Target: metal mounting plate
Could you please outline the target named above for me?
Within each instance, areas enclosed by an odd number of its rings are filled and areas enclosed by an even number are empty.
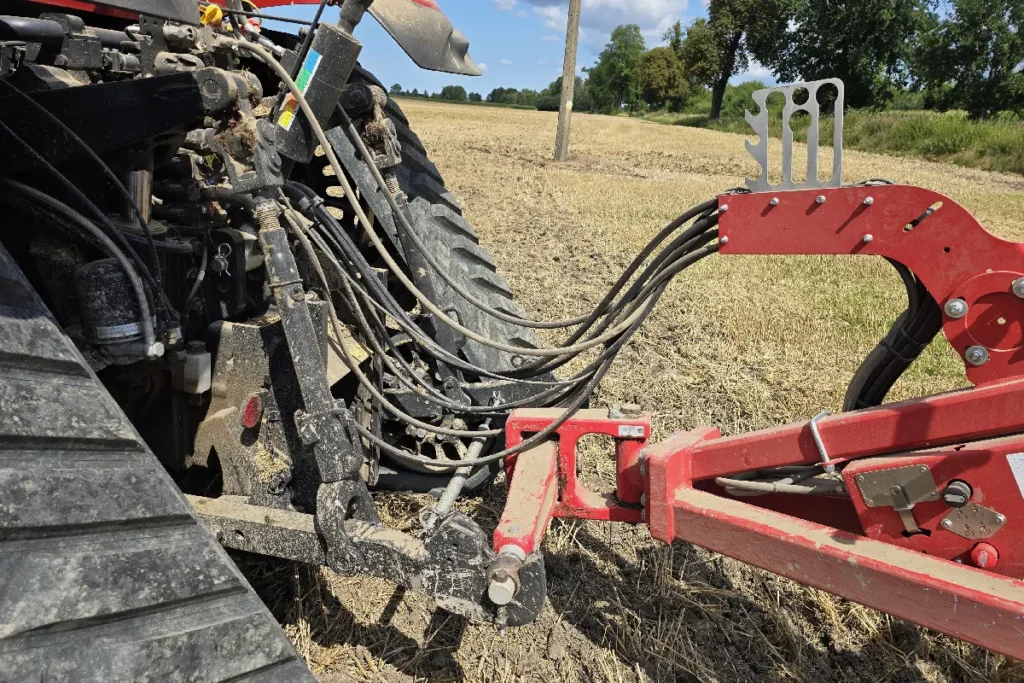
[[[861,473],[856,476],[855,480],[866,505],[870,507],[894,507],[902,501],[897,501],[893,491],[894,486],[900,488],[911,505],[922,502],[939,500],[939,492],[929,467],[922,465],[914,465]]]
[[[999,531],[1006,522],[1006,517],[994,510],[974,503],[970,503],[961,508],[953,508],[945,516],[940,524],[941,528],[949,532],[967,539],[984,539],[989,538]]]
[[[757,90],[752,93],[752,98],[759,107],[758,113],[754,115],[747,111],[744,116],[759,138],[757,144],[746,141],[746,148],[761,167],[760,177],[746,180],[746,185],[753,192],[775,190],[793,190],[829,187],[840,187],[842,183],[842,151],[843,129],[844,87],[842,80],[833,78]],[[818,171],[820,111],[817,95],[820,88],[826,85],[834,86],[838,94],[834,105],[833,136],[833,166],[831,178],[825,181],[819,180]],[[782,113],[782,179],[779,185],[770,185],[768,176],[769,164],[769,113],[767,100],[773,93],[782,93],[786,99]],[[807,172],[805,182],[795,182],[793,178],[794,135],[790,125],[791,117],[798,111],[806,112],[810,117],[807,139]],[[800,89],[807,90],[807,100],[800,104],[795,103],[793,94]]]

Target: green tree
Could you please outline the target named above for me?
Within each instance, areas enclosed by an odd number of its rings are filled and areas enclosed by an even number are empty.
[[[444,86],[440,93],[440,99],[464,102],[468,99],[467,93],[464,87],[460,85],[447,85],[449,86]]]
[[[924,86],[941,107],[952,106],[966,109],[973,118],[984,118],[1001,111],[1024,112],[1024,76],[1018,68],[1024,61],[1024,39],[1020,34],[1024,17],[1024,0],[952,0],[947,14],[942,20],[934,19],[922,34],[919,46],[915,52],[913,64],[918,83]]]
[[[411,92],[410,94],[415,97],[415,96],[419,96],[420,94],[418,91],[418,89],[414,88]]]
[[[689,88],[679,59],[671,47],[655,47],[642,56],[636,75],[643,99],[651,108],[658,109],[667,107],[676,112],[684,105],[689,93]]]
[[[398,95],[402,94],[403,90],[402,86],[396,83],[391,86],[390,91],[391,95]]]
[[[482,102],[482,96],[478,93],[472,92],[468,94],[468,100],[471,102]]]
[[[639,103],[640,95],[636,77],[636,71],[646,50],[646,46],[638,24],[619,25],[612,33],[610,41],[599,56],[598,62],[594,66],[587,70],[591,96],[597,108],[607,111],[618,111],[624,106],[634,107]]]
[[[718,40],[707,19],[699,17],[687,29],[680,47],[680,60],[688,79],[692,86],[698,86],[711,87],[717,80],[719,73],[719,57]]]
[[[783,47],[774,58],[758,59],[784,81],[811,80],[838,77],[844,81],[846,104],[852,108],[885,104],[897,87],[905,85],[909,79],[908,63],[920,31],[929,25],[929,0],[791,0],[793,4],[793,20],[785,32]]]
[[[792,14],[791,3],[801,1],[831,6],[833,0],[826,2],[819,0],[710,0],[707,20],[697,20],[688,29],[682,48],[684,69],[693,83],[710,87],[712,91],[710,118],[719,119],[723,100],[730,77],[748,68],[752,59],[765,63],[777,62],[783,46],[782,41]]]
[[[663,40],[682,62],[683,59],[683,45],[685,38],[686,32],[682,25],[681,21],[677,20],[663,35]]]

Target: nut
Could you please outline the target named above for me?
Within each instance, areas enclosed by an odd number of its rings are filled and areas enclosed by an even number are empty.
[[[989,353],[983,346],[975,345],[967,348],[965,352],[965,358],[970,365],[977,367],[983,365],[989,360]]]
[[[959,319],[965,316],[968,311],[968,306],[963,299],[955,298],[947,301],[944,306],[944,310],[947,316],[953,319]]]

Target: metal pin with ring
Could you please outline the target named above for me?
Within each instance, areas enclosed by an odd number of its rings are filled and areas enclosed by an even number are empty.
[[[822,463],[824,463],[824,468],[825,472],[831,474],[835,472],[835,466],[830,464],[830,457],[827,452],[819,431],[817,423],[822,419],[830,415],[830,412],[826,410],[821,412],[810,420],[809,425],[813,438],[820,455]]]

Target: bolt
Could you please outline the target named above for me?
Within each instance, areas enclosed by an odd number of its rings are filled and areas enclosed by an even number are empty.
[[[862,237],[862,241],[865,243],[871,243],[874,239],[872,234],[868,233],[870,234],[866,234]]]
[[[646,506],[646,495],[644,494],[642,494],[640,499],[640,503],[642,506]]]
[[[947,316],[953,319],[959,319],[965,316],[968,310],[968,306],[963,299],[956,298],[948,300],[944,306],[944,310]]]
[[[296,286],[291,293],[291,298],[297,302],[301,302],[304,298],[305,292],[301,286]]]
[[[719,243],[722,244],[727,244],[729,240],[729,236],[721,236],[719,239]]]
[[[979,345],[975,345],[967,348],[965,352],[965,360],[973,366],[977,367],[985,364],[989,359],[989,354],[986,348]]]
[[[147,359],[156,359],[161,357],[164,355],[165,349],[164,345],[160,342],[155,342],[145,350],[145,355]]]
[[[951,528],[953,524],[952,520],[948,519],[943,519],[940,525],[943,529],[947,529]]]
[[[769,203],[771,206],[775,206],[779,205],[780,201],[778,197],[772,197]]]
[[[502,581],[495,579],[491,580],[488,587],[488,597],[493,604],[500,606],[508,605],[513,600],[516,590],[515,582],[511,578],[507,578]]]
[[[863,203],[865,206],[869,206],[873,205],[874,201],[873,197],[869,197],[864,198]]]
[[[727,212],[729,208],[728,204],[722,204],[719,208],[719,213],[723,213]]]
[[[1024,278],[1017,278],[1012,284],[1012,290],[1015,296],[1020,298],[1024,298]]]
[[[823,195],[818,195],[816,198],[816,203],[820,205],[825,203],[826,199],[827,198]]]
[[[865,478],[866,477],[862,474],[856,476],[858,482],[863,482]]]
[[[1004,524],[1006,521],[1006,516],[1000,513],[995,516],[995,521],[999,524]]]

